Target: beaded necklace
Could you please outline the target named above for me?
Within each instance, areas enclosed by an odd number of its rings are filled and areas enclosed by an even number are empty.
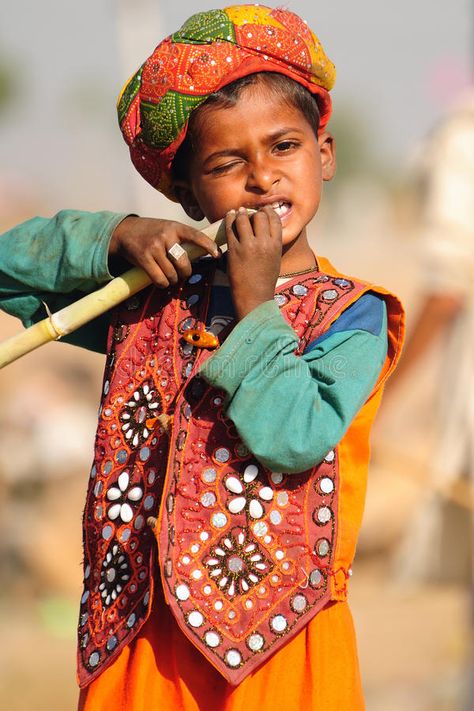
[[[290,272],[290,273],[279,274],[279,279],[285,278],[289,278],[297,276],[306,274],[311,272],[318,268],[317,264],[314,265],[301,271]]]

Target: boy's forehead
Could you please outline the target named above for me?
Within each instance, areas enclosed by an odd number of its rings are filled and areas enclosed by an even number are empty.
[[[291,131],[305,131],[309,126],[308,121],[300,110],[284,99],[279,92],[270,86],[254,84],[243,88],[239,93],[234,106],[206,106],[205,110],[198,112],[193,129],[193,146],[199,152],[203,151],[207,152],[212,151],[213,145],[234,147],[251,138],[256,142],[276,140]]]
[[[173,193],[171,170],[174,157],[186,134],[189,118],[192,112],[212,94],[224,86],[250,74],[265,72],[277,72],[295,80],[316,96],[319,105],[321,130],[327,124],[331,111],[331,101],[328,93],[335,81],[335,68],[325,54],[320,42],[304,21],[295,14],[283,8],[270,8],[259,5],[240,5],[195,14],[176,32],[159,44],[153,53],[126,85],[118,102],[119,122],[136,168],[149,183],[172,199],[176,199]]]

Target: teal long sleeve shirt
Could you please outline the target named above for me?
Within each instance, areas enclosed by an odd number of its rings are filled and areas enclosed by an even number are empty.
[[[0,235],[0,309],[20,319],[26,328],[48,315],[44,304],[53,312],[57,311],[113,279],[108,269],[108,250],[111,237],[115,228],[127,215],[108,212],[91,213],[64,209],[52,218],[35,217]],[[100,352],[105,352],[109,317],[106,313],[62,340]]]
[[[263,303],[239,322],[218,350],[201,368],[201,375],[211,384],[225,391],[227,415],[232,419],[242,439],[259,460],[272,471],[295,472],[303,471],[322,460],[328,451],[340,441],[354,417],[369,395],[379,375],[387,353],[387,318],[384,300],[369,292],[348,308],[321,337],[309,345],[301,356],[294,356],[298,337],[281,315],[274,301]],[[108,247],[113,230],[126,215],[107,212],[92,213],[64,210],[51,219],[36,217],[0,235],[0,308],[19,318],[28,326],[46,315],[44,303],[54,312],[111,279],[107,264]],[[93,350],[104,351],[109,318],[106,314],[67,337],[70,342]]]
[[[370,329],[376,323],[380,333],[376,335],[362,328],[368,326],[367,314],[359,314],[359,328],[355,327],[357,319],[349,326],[349,308],[346,317],[348,329],[338,330],[336,321],[332,332],[311,343],[300,357],[293,354],[299,343],[296,334],[283,318],[274,301],[263,303],[239,322],[217,352],[201,367],[201,374],[209,382],[227,393],[227,414],[234,422],[243,440],[258,459],[272,471],[293,473],[306,470],[318,462],[340,441],[355,415],[364,403],[373,388],[384,362],[387,350],[387,326],[385,304],[375,296],[367,295],[375,304],[365,304],[363,311],[373,307],[380,312],[370,323]]]

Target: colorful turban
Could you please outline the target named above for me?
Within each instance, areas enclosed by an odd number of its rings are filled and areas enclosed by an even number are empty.
[[[300,83],[316,96],[320,112],[320,131],[327,125],[331,111],[331,102],[328,92],[335,82],[335,68],[325,54],[320,42],[304,21],[295,14],[285,9],[274,9],[259,5],[238,5],[219,10],[212,10],[195,14],[176,32],[162,41],[142,66],[126,84],[118,100],[119,123],[125,140],[129,146],[132,162],[141,175],[154,187],[176,202],[171,179],[171,164],[185,136],[191,112],[207,99],[209,95],[235,80],[254,73],[268,71],[281,73]]]

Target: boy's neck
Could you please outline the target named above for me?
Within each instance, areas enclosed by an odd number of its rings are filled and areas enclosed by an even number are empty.
[[[317,265],[315,256],[308,242],[305,232],[299,238],[283,249],[280,270],[280,275],[298,272]]]

